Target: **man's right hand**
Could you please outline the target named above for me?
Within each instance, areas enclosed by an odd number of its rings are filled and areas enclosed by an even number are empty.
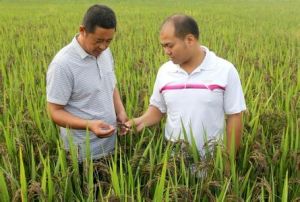
[[[113,126],[106,123],[100,120],[86,120],[79,117],[75,116],[64,109],[65,106],[52,103],[48,102],[48,109],[51,117],[54,122],[58,125],[65,128],[80,129],[85,129],[87,128],[100,138],[104,138],[109,136],[112,135],[115,130]]]
[[[102,138],[108,137],[112,135],[114,133],[115,129],[113,126],[106,123],[100,120],[89,120],[88,123],[88,129],[94,133],[97,137]]]
[[[150,105],[147,111],[141,116],[137,118],[134,118],[126,122],[125,125],[129,128],[135,127],[136,131],[138,132],[142,131],[145,127],[151,126],[158,123],[162,118],[164,114],[156,107]]]
[[[128,129],[135,127],[136,131],[138,132],[142,131],[145,126],[140,117],[138,118],[134,118],[126,122],[125,125],[126,125]]]

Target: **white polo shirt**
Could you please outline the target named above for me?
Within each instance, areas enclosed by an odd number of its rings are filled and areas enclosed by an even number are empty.
[[[177,65],[170,61],[162,65],[159,69],[150,101],[150,105],[157,107],[163,113],[167,113],[167,119],[165,129],[165,135],[166,139],[173,141],[184,139],[184,127],[190,144],[192,141],[191,134],[193,136],[198,149],[202,154],[204,143],[209,140],[222,138],[224,132],[225,118],[225,114],[233,114],[238,113],[246,109],[245,101],[238,73],[233,64],[217,56],[207,48],[202,46],[206,53],[206,55],[201,65],[196,68],[193,72],[189,74]]]

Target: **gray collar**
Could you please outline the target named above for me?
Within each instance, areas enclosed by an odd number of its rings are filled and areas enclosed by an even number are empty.
[[[78,41],[77,38],[79,35],[80,34],[76,34],[73,39],[71,43],[77,53],[80,55],[81,59],[85,59],[87,57],[92,56],[86,52],[81,46]]]

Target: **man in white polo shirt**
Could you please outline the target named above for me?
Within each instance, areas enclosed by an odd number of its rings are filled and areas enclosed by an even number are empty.
[[[126,123],[129,126],[136,125],[137,130],[140,131],[145,127],[153,125],[159,122],[166,113],[167,115],[165,130],[165,136],[167,140],[176,141],[184,138],[183,127],[185,130],[190,143],[192,140],[192,134],[200,154],[204,154],[204,144],[206,140],[218,139],[222,138],[224,131],[224,127],[226,124],[227,142],[227,150],[231,150],[230,142],[234,140],[235,152],[238,148],[240,143],[242,130],[242,112],[246,109],[244,97],[238,73],[234,66],[229,62],[217,56],[207,48],[199,44],[199,30],[196,21],[191,17],[184,15],[173,15],[165,20],[161,27],[160,36],[160,42],[165,52],[171,59],[161,66],[158,72],[154,86],[153,93],[150,99],[150,105],[147,111],[140,117],[134,119]],[[225,123],[225,114],[227,118]]]
[[[122,103],[116,84],[116,79],[114,71],[114,61],[110,50],[108,47],[114,36],[116,31],[116,20],[115,13],[109,7],[102,5],[94,5],[88,9],[79,28],[79,34],[74,37],[72,42],[59,51],[49,66],[47,74],[47,95],[48,109],[52,119],[56,124],[60,126],[61,136],[65,146],[66,150],[70,150],[70,135],[78,149],[78,158],[81,162],[86,156],[86,140],[87,128],[90,132],[90,148],[92,160],[96,160],[112,152],[114,148],[116,133],[117,120],[123,124],[128,119]]]

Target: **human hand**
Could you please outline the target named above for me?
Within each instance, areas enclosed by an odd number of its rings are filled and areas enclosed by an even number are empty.
[[[127,115],[125,111],[120,112],[117,116],[117,123],[120,130],[119,133],[121,135],[123,135],[127,134],[128,130],[129,130],[127,126],[125,124],[126,121],[128,121],[128,119]]]
[[[131,128],[134,127],[138,133],[140,131],[145,127],[144,125],[140,119],[141,118],[134,118],[130,120],[125,123],[125,125],[129,128]]]
[[[117,125],[119,129],[119,133],[118,134],[122,136],[127,134],[130,130],[130,127],[127,126],[126,123],[117,122]]]
[[[97,137],[101,138],[105,138],[111,136],[115,130],[115,128],[113,126],[106,123],[100,120],[93,120],[88,122],[88,126],[89,130],[93,132]]]

